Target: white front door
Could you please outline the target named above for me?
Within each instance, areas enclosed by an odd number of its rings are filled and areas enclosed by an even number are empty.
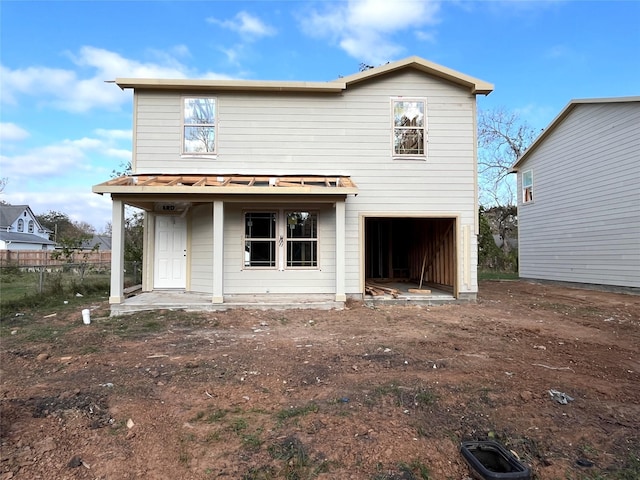
[[[155,228],[155,243],[154,288],[186,288],[186,221],[183,217],[167,216],[157,216]]]

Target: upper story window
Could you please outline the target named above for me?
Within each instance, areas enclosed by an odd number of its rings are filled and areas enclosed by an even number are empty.
[[[32,220],[31,219],[28,223],[28,233],[34,233],[34,221]]]
[[[216,99],[208,97],[185,97],[183,100],[183,153],[188,154],[215,154],[216,134]]]
[[[532,170],[526,170],[528,171],[523,171],[522,176],[522,203],[531,203],[533,200],[533,174]]]
[[[426,157],[426,151],[427,128],[426,107],[426,99],[397,98],[392,100],[393,126],[393,156],[398,158],[407,157]]]
[[[24,232],[24,220],[22,219],[18,219],[17,226],[17,231],[20,232]]]

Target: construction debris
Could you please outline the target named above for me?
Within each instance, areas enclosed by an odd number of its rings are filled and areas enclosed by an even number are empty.
[[[387,287],[371,282],[367,282],[365,286],[365,293],[374,296],[384,296],[385,294],[389,294],[393,296],[393,298],[397,298],[401,292],[398,289]]]

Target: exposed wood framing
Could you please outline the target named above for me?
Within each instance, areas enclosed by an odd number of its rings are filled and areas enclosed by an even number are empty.
[[[170,175],[139,175],[123,176],[110,180],[99,185],[104,187],[129,186],[143,186],[156,187],[179,186],[210,187],[229,187],[240,186],[244,187],[259,186],[282,187],[299,187],[352,188],[356,186],[349,177],[341,176],[330,177],[326,176],[260,176],[238,175],[234,176],[200,175]]]

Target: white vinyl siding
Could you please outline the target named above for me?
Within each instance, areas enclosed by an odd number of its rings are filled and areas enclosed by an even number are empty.
[[[246,174],[349,175],[359,187],[359,195],[346,198],[346,293],[360,293],[360,255],[360,216],[372,213],[459,217],[458,228],[469,227],[471,232],[476,232],[476,190],[475,133],[476,123],[475,96],[464,88],[413,70],[405,70],[351,86],[341,94],[201,92],[217,96],[217,157],[185,157],[181,156],[181,98],[180,94],[136,91],[136,139],[134,151],[135,174],[158,173]],[[331,293],[335,280],[333,272],[331,246],[336,240],[326,232],[335,231],[334,213],[329,218],[321,211],[320,270],[296,272],[300,282],[284,279],[281,284],[267,272],[241,272],[242,213],[236,212],[237,219],[225,215],[225,293],[242,293],[268,289],[309,291],[309,288]],[[392,129],[390,99],[396,97],[427,98],[428,134],[428,162],[399,162],[393,160],[391,148]],[[472,277],[469,286],[459,285],[459,292],[476,292],[476,235],[470,235]],[[457,262],[457,278],[462,278],[463,262],[460,257]],[[459,244],[459,258],[464,249]]]
[[[640,150],[640,102],[578,104],[521,166],[522,171],[535,168],[535,203],[519,210],[519,234],[520,276],[527,278],[621,286],[640,287],[640,164],[638,157]]]
[[[190,290],[197,292],[211,293],[213,288],[213,269],[222,267],[213,265],[213,209],[211,204],[204,204],[206,205],[197,206],[192,209],[191,214],[189,242],[188,243],[190,266]]]

